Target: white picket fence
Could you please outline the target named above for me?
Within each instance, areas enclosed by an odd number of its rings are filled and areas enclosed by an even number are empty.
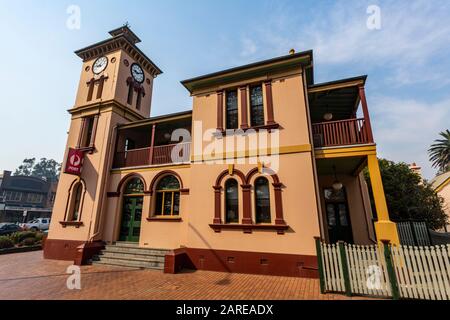
[[[392,257],[394,263],[398,285],[401,297],[413,299],[438,300],[450,300],[450,265],[449,261],[450,249],[450,245],[445,246],[425,247],[413,247],[407,246],[391,247]]]
[[[367,246],[343,244],[327,244],[320,242],[321,278],[325,292],[345,293],[355,295],[383,297],[395,297],[409,299],[444,300],[450,300],[450,245],[430,247],[389,246],[386,259],[384,245],[377,245]]]

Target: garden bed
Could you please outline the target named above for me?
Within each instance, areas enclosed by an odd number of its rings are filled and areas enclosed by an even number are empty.
[[[42,245],[39,244],[39,245],[23,247],[16,247],[4,249],[0,249],[0,255],[10,254],[17,253],[22,253],[26,252],[37,251],[42,250]]]
[[[0,236],[0,255],[14,253],[28,252],[33,251],[42,250],[42,245],[44,237],[44,233],[40,232],[23,231],[12,234],[8,236]]]

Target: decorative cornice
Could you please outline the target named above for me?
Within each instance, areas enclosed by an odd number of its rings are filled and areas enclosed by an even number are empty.
[[[85,61],[89,61],[106,54],[119,50],[123,50],[126,52],[136,61],[149,73],[150,73],[154,78],[163,73],[138,47],[128,40],[126,36],[122,34],[87,47],[76,51],[75,54]]]

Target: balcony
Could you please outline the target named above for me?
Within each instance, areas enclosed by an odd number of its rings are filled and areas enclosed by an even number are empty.
[[[146,166],[187,163],[190,162],[190,151],[191,143],[181,143],[179,144],[175,144],[136,149],[122,152],[117,152],[114,161],[114,168],[122,168]],[[176,146],[178,152],[174,151]]]
[[[192,119],[191,112],[185,112],[170,115],[152,118],[136,123],[126,124],[119,126],[117,134],[116,145],[112,168],[116,169],[166,165],[190,163],[191,143],[182,141],[188,141],[187,137],[190,136]],[[183,138],[179,138],[180,131],[181,129]]]
[[[373,136],[365,91],[366,76],[362,76],[325,83],[312,85],[308,87],[308,95],[310,110],[310,116],[312,123],[313,142],[315,148],[321,148],[347,146],[355,146],[369,144],[374,144],[374,140]]]
[[[315,148],[356,145],[373,143],[373,140],[369,131],[365,118],[359,118],[357,119],[353,119],[316,123],[312,125],[314,144]]]

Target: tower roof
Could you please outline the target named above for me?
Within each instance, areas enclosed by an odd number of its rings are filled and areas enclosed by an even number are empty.
[[[120,49],[125,51],[143,67],[144,69],[155,77],[158,75],[163,73],[161,69],[146,56],[146,55],[135,45],[141,41],[134,32],[130,29],[128,24],[108,32],[112,37],[79,50],[75,51],[75,54],[85,61],[97,58],[108,53],[116,51]]]

